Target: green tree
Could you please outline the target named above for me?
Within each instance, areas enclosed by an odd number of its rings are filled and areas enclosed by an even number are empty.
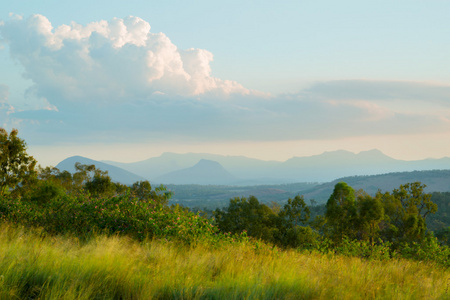
[[[306,224],[310,217],[310,211],[304,200],[304,196],[297,195],[293,199],[289,198],[287,204],[285,204],[283,208],[278,214],[281,222],[278,222],[279,228],[279,233],[278,237],[279,241],[283,246],[290,247],[298,247],[307,244],[313,244],[313,240],[317,239],[316,235],[309,226],[301,226]]]
[[[244,197],[237,197],[230,200],[229,206],[225,209],[218,209],[213,212],[218,228],[223,232],[240,233],[245,230],[249,236],[262,239],[266,241],[273,242],[278,235],[278,227],[279,218],[267,205],[259,203],[258,199],[251,195],[248,199]]]
[[[392,193],[387,192],[383,194],[379,193],[376,195],[381,199],[387,219],[387,223],[383,232],[385,239],[395,242],[405,241],[407,242],[423,240],[427,232],[426,219],[429,214],[437,212],[437,205],[431,201],[431,194],[425,193],[423,189],[427,186],[417,182],[401,185],[398,189],[394,189]]]
[[[359,195],[357,199],[358,217],[358,223],[360,231],[360,235],[361,239],[369,240],[373,248],[375,240],[379,235],[381,222],[384,220],[384,209],[379,197],[373,197],[367,194],[368,193],[364,193]]]
[[[26,143],[18,137],[18,131],[14,129],[8,134],[6,130],[0,127],[0,196],[4,195],[17,186],[23,184],[32,179],[36,176],[35,165],[36,167],[36,161],[33,157],[28,155],[26,151]]]
[[[85,165],[78,162],[74,164],[76,172],[72,176],[72,190],[75,192],[83,190],[89,192],[92,196],[99,197],[111,197],[119,194],[119,192],[124,190],[120,184],[114,183],[108,174],[108,172],[97,169],[95,165]],[[56,176],[59,178],[64,179],[64,176]]]
[[[92,195],[96,197],[111,197],[116,195],[116,186],[112,181],[110,177],[106,174],[95,174],[91,179],[87,181],[84,185],[85,190],[89,192]]]
[[[353,188],[349,186],[344,182],[340,182],[335,185],[334,190],[326,205],[326,214],[325,214],[328,233],[335,242],[341,241],[344,236],[352,238],[355,237],[355,233],[357,225],[357,213],[355,195]]]
[[[293,199],[289,198],[287,204],[286,203],[281,211],[280,210],[279,216],[284,219],[287,227],[292,227],[303,224],[306,224],[310,217],[310,211],[305,202],[303,196],[297,195]]]
[[[149,181],[139,181],[134,183],[131,187],[131,195],[141,200],[153,200],[156,205],[160,205],[167,206],[168,202],[172,195],[172,192],[169,191],[162,185],[153,189]]]

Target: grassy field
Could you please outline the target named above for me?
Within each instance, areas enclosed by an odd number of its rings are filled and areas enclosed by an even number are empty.
[[[241,242],[212,246],[199,245],[187,246],[163,240],[152,240],[139,243],[125,237],[112,237],[98,236],[83,244],[77,238],[48,236],[3,224],[0,228],[0,299],[450,299],[450,271],[430,263],[403,260],[371,261],[352,257],[284,251],[264,245],[257,247],[252,243]]]

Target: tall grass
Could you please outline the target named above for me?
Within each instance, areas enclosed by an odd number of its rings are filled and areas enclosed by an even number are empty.
[[[264,245],[256,247],[254,243],[247,242],[225,243],[218,248],[200,244],[188,246],[163,240],[147,240],[140,243],[126,237],[114,237],[98,236],[87,242],[80,242],[77,238],[44,236],[40,231],[31,231],[4,224],[0,228],[0,299],[376,299],[449,299],[450,272],[434,264],[405,260],[369,261],[353,257],[335,256],[313,253],[301,253],[293,250],[283,251]]]

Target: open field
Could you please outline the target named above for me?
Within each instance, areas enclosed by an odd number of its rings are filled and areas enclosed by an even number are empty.
[[[353,257],[300,252],[292,250],[284,251],[261,244],[241,242],[213,246],[197,245],[191,247],[163,240],[146,241],[139,243],[125,237],[112,237],[98,236],[85,243],[70,237],[53,237],[4,224],[0,229],[0,299],[381,299],[449,299],[450,271],[430,263],[393,259],[382,261],[371,261]]]

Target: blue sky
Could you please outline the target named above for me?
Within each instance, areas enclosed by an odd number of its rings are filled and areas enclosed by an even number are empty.
[[[130,161],[148,158],[164,152],[207,152],[279,160],[340,149],[356,152],[376,148],[395,158],[405,159],[450,156],[450,19],[450,1],[284,1],[279,3],[272,1],[16,1],[0,3],[0,126],[19,129],[20,135],[28,142],[29,150],[43,165],[54,165],[70,155],[83,155],[91,158]]]

